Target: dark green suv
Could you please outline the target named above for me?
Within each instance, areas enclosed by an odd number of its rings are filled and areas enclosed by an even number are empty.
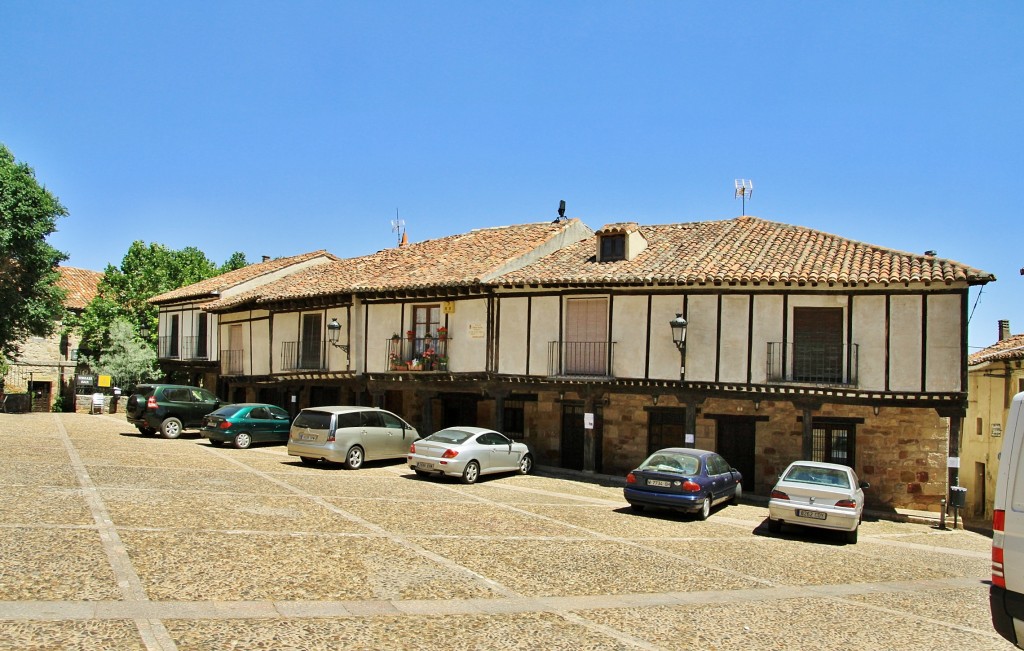
[[[151,435],[159,431],[164,438],[172,439],[177,438],[184,429],[197,429],[202,426],[204,416],[225,404],[211,392],[203,388],[184,385],[154,384],[138,386],[128,400],[126,406],[127,420],[138,428],[141,433]]]

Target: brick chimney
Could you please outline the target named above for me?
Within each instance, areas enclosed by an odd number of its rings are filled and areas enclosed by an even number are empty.
[[[998,341],[1004,340],[1010,337],[1010,327],[1009,320],[998,320]]]

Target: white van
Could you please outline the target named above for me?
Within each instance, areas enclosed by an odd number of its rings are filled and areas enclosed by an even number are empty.
[[[990,589],[990,606],[993,624],[997,632],[1020,648],[1024,648],[1024,393],[1019,393],[1013,399],[1004,431],[1004,440],[1000,455],[993,518],[992,567],[992,581]]]
[[[287,447],[288,455],[298,456],[304,465],[313,465],[322,460],[343,464],[345,468],[352,470],[360,468],[365,461],[394,458],[405,458],[412,442],[420,438],[416,429],[395,414],[378,408],[358,406],[325,406],[302,409],[291,425]]]

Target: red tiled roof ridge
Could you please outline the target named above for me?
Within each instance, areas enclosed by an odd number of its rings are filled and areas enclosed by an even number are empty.
[[[236,286],[295,264],[299,264],[320,257],[324,257],[329,261],[338,261],[338,258],[324,249],[314,251],[291,256],[287,256],[249,264],[245,266],[150,298],[148,302],[153,304],[184,299],[210,296],[217,292]]]
[[[1005,338],[981,350],[969,355],[968,360],[968,364],[972,366],[994,361],[1024,359],[1024,334],[1016,334]]]

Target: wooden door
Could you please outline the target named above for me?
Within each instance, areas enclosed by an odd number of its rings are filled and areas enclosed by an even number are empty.
[[[598,375],[607,375],[608,349],[608,301],[604,298],[589,298],[585,299],[568,299],[566,306],[564,364],[565,374]]]

